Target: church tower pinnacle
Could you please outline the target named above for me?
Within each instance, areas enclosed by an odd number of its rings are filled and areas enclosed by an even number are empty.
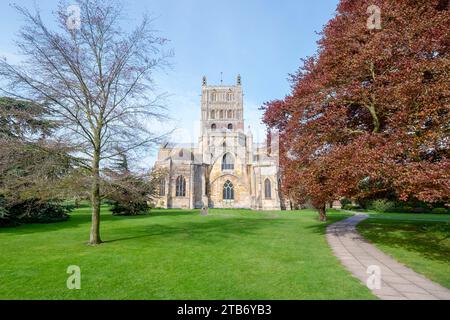
[[[202,133],[203,135],[209,132],[217,132],[226,131],[230,132],[244,131],[243,96],[241,77],[242,76],[238,75],[236,85],[225,85],[222,83],[218,85],[208,85],[205,77],[203,78],[202,95],[202,117],[201,121],[202,125]]]

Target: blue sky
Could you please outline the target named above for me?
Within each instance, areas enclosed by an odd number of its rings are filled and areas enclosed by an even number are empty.
[[[131,22],[141,17],[142,12],[147,11],[156,17],[155,28],[171,41],[169,45],[175,51],[175,56],[172,60],[173,68],[156,76],[161,91],[168,92],[171,96],[167,103],[173,120],[171,125],[177,128],[172,138],[176,142],[196,142],[199,129],[201,81],[203,75],[207,75],[209,84],[220,83],[220,73],[223,72],[224,83],[235,83],[237,74],[241,74],[245,95],[244,102],[246,125],[250,125],[261,142],[264,138],[264,127],[261,123],[261,112],[257,109],[266,101],[283,97],[291,91],[287,75],[295,72],[300,64],[300,59],[313,54],[316,49],[317,34],[334,14],[338,0],[228,0],[224,1],[202,0],[126,0],[127,14]],[[21,24],[20,16],[9,5],[10,1],[0,1],[0,55],[14,59],[15,48],[13,40]],[[45,17],[51,19],[49,15],[56,6],[57,0],[37,1]],[[17,0],[12,2],[32,8],[35,0]]]

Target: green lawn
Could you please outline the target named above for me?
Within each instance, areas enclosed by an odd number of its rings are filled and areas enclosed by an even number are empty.
[[[416,271],[450,289],[450,215],[418,214],[370,214],[371,218],[361,223],[358,227],[359,232],[368,240],[393,257]]]
[[[102,236],[106,243],[97,247],[88,247],[85,243],[88,238],[90,219],[89,207],[76,211],[69,222],[47,225],[29,225],[0,230],[0,299],[374,299],[373,295],[357,280],[344,270],[327,245],[324,234],[326,225],[318,222],[316,212],[309,211],[288,213],[276,212],[257,213],[243,210],[213,210],[209,217],[201,217],[197,211],[164,210],[154,211],[151,215],[135,217],[113,217],[105,208],[103,212]],[[69,265],[80,265],[82,275],[81,290],[68,290],[66,286],[67,275],[66,270]],[[330,223],[345,218],[347,215],[334,212],[330,216]]]

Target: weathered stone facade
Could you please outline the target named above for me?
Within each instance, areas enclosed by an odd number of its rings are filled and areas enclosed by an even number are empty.
[[[252,132],[244,133],[244,123],[243,94],[240,75],[235,86],[208,86],[205,77],[203,81],[201,104],[201,133],[198,144],[186,145],[169,143],[161,146],[155,166],[166,171],[166,176],[161,180],[160,191],[160,197],[156,205],[165,208],[245,208],[261,210],[279,210],[283,207],[280,201],[278,155],[278,140],[276,134],[269,139],[270,143],[260,144],[254,144]]]

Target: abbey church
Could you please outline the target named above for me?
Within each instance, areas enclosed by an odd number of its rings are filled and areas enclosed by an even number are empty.
[[[245,133],[243,95],[241,77],[237,76],[236,85],[208,85],[206,77],[203,78],[201,105],[201,128],[198,144],[190,144],[186,145],[170,143],[161,146],[155,167],[165,172],[165,177],[161,179],[159,189],[159,197],[156,206],[166,208],[187,208],[191,209],[207,207],[212,208],[245,208],[259,210],[276,210],[285,209],[281,200],[278,158],[278,140],[276,134],[262,144],[255,143],[250,129]]]

